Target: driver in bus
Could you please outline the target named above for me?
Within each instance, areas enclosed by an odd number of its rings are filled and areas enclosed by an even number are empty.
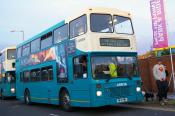
[[[117,66],[114,62],[113,59],[109,64],[109,69],[110,75],[112,78],[117,77]]]

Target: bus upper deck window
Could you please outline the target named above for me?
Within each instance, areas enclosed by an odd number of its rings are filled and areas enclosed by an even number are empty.
[[[54,42],[55,44],[60,42],[68,38],[68,24],[66,24],[54,30]]]
[[[128,17],[118,16],[114,16],[113,20],[114,24],[115,32],[121,34],[133,34],[134,33],[133,30],[131,19]]]
[[[41,49],[44,49],[52,45],[52,32],[50,32],[46,34],[41,37],[41,47],[40,45]]]
[[[86,15],[84,15],[70,22],[70,38],[73,38],[86,33],[87,29],[87,19]]]
[[[110,14],[100,14],[94,13],[90,15],[90,27],[92,32],[107,33],[112,33],[113,32],[112,17]]]

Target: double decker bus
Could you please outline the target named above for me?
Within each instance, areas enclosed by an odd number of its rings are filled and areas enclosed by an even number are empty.
[[[141,89],[141,79],[138,73],[137,55],[136,48],[136,41],[135,37],[130,13],[114,9],[104,8],[90,8],[75,17],[62,21],[28,40],[22,43],[17,46],[16,74],[17,80],[17,98],[23,101],[27,104],[31,104],[32,102],[52,104],[58,104],[65,110],[69,110],[73,107],[95,107],[131,102],[138,102],[143,100]]]
[[[16,96],[15,92],[16,86],[16,84],[15,79],[16,81],[15,75],[16,77],[15,72],[15,61],[16,51],[16,47],[14,46],[10,46],[12,47],[8,47],[2,50],[0,54],[0,95],[1,99],[5,99],[7,97],[14,97]]]

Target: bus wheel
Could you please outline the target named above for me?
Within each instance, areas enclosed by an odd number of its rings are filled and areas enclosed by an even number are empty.
[[[63,90],[60,95],[60,105],[63,110],[68,111],[72,111],[71,102],[69,93],[65,90]]]
[[[31,103],[30,93],[27,89],[24,94],[24,98],[25,104],[30,105]]]

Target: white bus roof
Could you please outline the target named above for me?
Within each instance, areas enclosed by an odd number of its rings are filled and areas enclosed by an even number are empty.
[[[77,15],[77,12],[75,15],[71,16],[68,18],[67,18],[66,22],[70,22],[70,21],[75,19],[78,18],[78,17],[83,15],[84,14],[98,13],[105,14],[110,14],[123,16],[132,18],[131,17],[131,16],[130,12],[119,10],[115,8],[110,8],[96,7],[91,7],[93,8],[88,8],[84,10],[80,10],[80,11]]]
[[[16,46],[9,46],[7,47],[2,50],[1,50],[0,54],[1,53],[8,50],[9,49],[16,49]]]

